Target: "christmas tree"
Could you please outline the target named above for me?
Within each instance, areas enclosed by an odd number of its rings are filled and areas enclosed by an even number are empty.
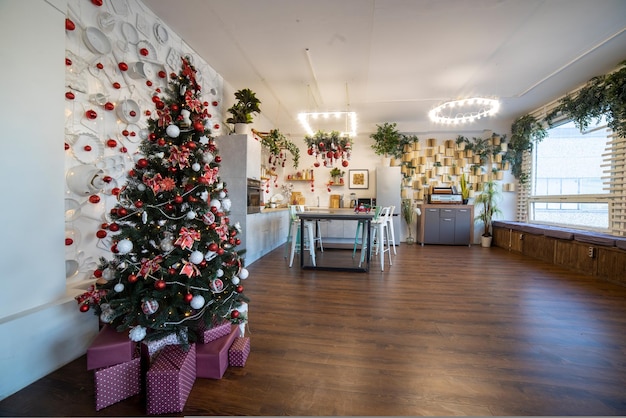
[[[237,310],[247,299],[240,281],[248,276],[241,257],[244,251],[238,251],[240,224],[231,225],[228,216],[231,204],[226,186],[219,178],[220,157],[214,140],[205,124],[209,119],[206,102],[201,101],[200,86],[196,80],[196,69],[183,57],[180,74],[171,73],[169,84],[161,96],[158,88],[153,96],[156,116],[148,120],[148,136],[140,143],[139,154],[114,207],[109,214],[110,221],[98,233],[98,238],[112,237],[112,259],[101,258],[93,276],[98,279],[85,293],[76,297],[81,311],[88,312],[92,307],[103,323],[111,324],[120,332],[130,329],[130,338],[135,341],[154,340],[176,335],[178,343],[185,346],[196,340],[196,331],[227,320],[236,323],[246,322],[245,314]]]

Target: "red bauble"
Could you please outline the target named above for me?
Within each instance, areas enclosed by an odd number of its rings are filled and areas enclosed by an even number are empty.
[[[119,231],[120,227],[117,223],[113,223],[109,225],[109,230],[113,232],[115,232]]]
[[[166,143],[165,139],[161,138],[157,141],[157,145],[160,146],[165,146],[166,144]]]
[[[100,198],[98,195],[91,195],[89,198],[90,203],[95,204],[99,203],[101,199]]]
[[[140,208],[142,208],[144,204],[141,200],[139,200],[134,203],[135,207]]]
[[[128,64],[124,62],[120,62],[119,64],[118,62],[118,68],[122,71],[127,71],[129,67],[128,68]]]
[[[156,95],[153,95],[151,101],[152,99],[152,102],[156,104],[157,103],[161,101],[160,97]]]
[[[128,282],[131,283],[136,283],[138,281],[138,277],[136,275],[132,274],[131,273],[128,277]]]
[[[212,106],[218,106],[218,102],[217,101],[213,101],[212,104]]]
[[[71,66],[72,64],[72,60],[68,58],[65,58],[65,62],[66,66]]]
[[[158,72],[158,76],[161,78],[166,78],[167,75],[166,72],[161,70],[161,71]]]
[[[104,65],[100,62],[99,61],[96,65],[96,69],[97,68],[101,70],[104,69]]]
[[[141,48],[139,51],[142,56],[148,56],[149,54],[149,50],[146,48]]]
[[[155,107],[160,110],[164,109],[165,105],[165,103],[161,101],[157,101],[159,102],[155,103]]]
[[[93,275],[97,278],[101,278],[102,276],[102,271],[98,269],[95,269]]]
[[[70,100],[71,100],[75,99],[75,96],[73,92],[69,91],[65,93],[65,97]]]
[[[85,115],[87,118],[92,120],[97,118],[97,112],[91,109],[90,109],[85,112]]]
[[[322,142],[321,141],[318,145],[318,146],[320,149],[324,149],[325,148],[325,144]]]
[[[107,144],[108,147],[113,148],[117,146],[117,141],[114,139],[108,139],[106,144]]]
[[[103,181],[106,183],[109,183],[114,179],[110,176],[107,175],[103,177]]]
[[[182,196],[178,195],[174,197],[174,202],[177,204],[182,204],[184,200]]]
[[[239,285],[236,287],[236,291],[239,293],[243,293],[244,289],[245,288],[241,285]]]
[[[93,4],[99,7],[103,5],[103,0],[91,0],[92,4]]]
[[[214,129],[218,130],[220,129],[220,125],[216,123],[213,127],[214,127]]]
[[[126,208],[122,207],[121,207],[117,209],[117,214],[119,217],[123,217],[127,215],[128,213]]]
[[[155,289],[160,290],[164,290],[166,287],[166,282],[163,280],[157,280],[154,284]]]
[[[188,293],[184,295],[184,299],[186,303],[190,303],[193,298],[193,294],[189,293]]]
[[[177,173],[178,169],[178,168],[173,166],[168,168],[168,171],[173,174]]]
[[[147,159],[143,158],[142,158],[137,161],[136,165],[138,168],[142,168],[142,169],[147,167],[149,163]]]
[[[219,256],[223,255],[225,251],[224,249],[220,247],[221,248],[218,248],[216,252]]]
[[[65,238],[65,245],[68,246],[72,245],[74,241],[73,240],[72,238]]]
[[[316,168],[320,166],[320,163],[316,161],[314,164],[314,165]]]
[[[79,309],[81,312],[85,312],[89,311],[90,307],[89,304],[85,303],[80,305]]]
[[[120,188],[116,187],[111,190],[112,195],[118,196],[120,194],[121,190]]]
[[[240,245],[241,244],[241,240],[240,239],[236,239],[235,242],[236,245]]]
[[[197,148],[197,144],[195,142],[191,141],[189,141],[186,145],[189,149],[194,150]]]
[[[198,199],[195,197],[191,195],[189,195],[187,199],[189,203],[194,203],[198,202]]]
[[[343,160],[342,162],[342,166],[344,167],[348,167],[349,163],[347,160]]]
[[[179,105],[175,103],[174,103],[170,105],[170,110],[173,112],[178,112],[179,110]]]
[[[98,230],[96,233],[97,238],[102,239],[106,237],[107,236],[107,232],[106,231],[101,229],[102,230]]]
[[[176,269],[172,268],[174,267],[169,267],[171,268],[168,268],[168,274],[174,276],[172,275],[176,275]]]
[[[106,102],[104,106],[105,109],[109,111],[112,111],[114,108],[115,107],[113,103],[109,102]]]
[[[240,312],[238,310],[234,310],[232,311],[231,312],[231,318],[238,318],[240,316]]]
[[[174,206],[171,204],[166,204],[164,207],[165,211],[168,212],[173,212],[174,210]]]
[[[65,29],[69,31],[71,31],[75,30],[75,24],[71,19],[67,18],[65,20]]]
[[[150,141],[155,141],[156,139],[157,138],[155,133],[154,132],[150,132],[148,137]]]
[[[128,130],[125,129],[122,131],[122,135],[127,137],[127,135],[128,137],[130,132]]]
[[[193,126],[196,131],[200,132],[204,131],[204,126],[203,122],[199,121],[196,121]]]
[[[149,117],[150,115],[151,117],[151,112],[150,110],[146,110],[145,113],[145,115]]]
[[[309,155],[313,155],[313,150],[312,148],[308,148],[307,150],[307,154]]]
[[[121,88],[121,84],[118,82],[113,82],[112,85],[115,89],[119,89]]]
[[[85,145],[83,148],[85,151],[90,152],[92,149],[93,148],[89,145]]]
[[[70,145],[68,143],[64,143],[64,148],[65,150],[69,150],[70,149]]]
[[[221,156],[217,155],[219,156],[215,156],[214,161],[217,163],[221,163],[221,160],[222,162]]]
[[[218,250],[219,246],[215,243],[210,243],[208,247],[209,251],[216,252]]]

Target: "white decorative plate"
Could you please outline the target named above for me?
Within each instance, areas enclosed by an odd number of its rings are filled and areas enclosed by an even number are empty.
[[[119,15],[123,16],[127,16],[129,13],[129,7],[127,1],[128,0],[110,0],[110,2],[114,12]]]
[[[135,123],[139,121],[141,116],[140,111],[139,105],[133,99],[127,99],[120,102],[116,107],[116,112],[119,118],[123,121],[127,123]]]
[[[94,134],[88,133],[81,133],[76,138],[71,146],[71,149],[74,156],[78,161],[84,164],[89,164],[93,163],[102,157],[104,149],[102,142]]]
[[[106,35],[100,30],[94,27],[87,27],[83,33],[83,40],[88,49],[93,53],[102,55],[104,54],[108,54],[112,51],[112,47],[110,42]]]
[[[137,44],[139,41],[139,36],[137,31],[133,25],[127,22],[123,22],[121,27],[121,31],[124,38],[127,42],[133,44]]]
[[[112,31],[114,27],[116,22],[115,17],[111,14],[105,11],[100,11],[97,16],[97,22],[99,27],[103,32],[108,33]]]
[[[154,26],[154,33],[155,37],[159,43],[164,44],[168,41],[169,37],[168,31],[167,30],[164,25],[160,24],[161,23],[156,23]]]

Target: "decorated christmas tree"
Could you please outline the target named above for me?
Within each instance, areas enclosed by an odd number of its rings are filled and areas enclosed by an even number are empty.
[[[98,233],[99,238],[111,238],[112,259],[101,258],[93,276],[98,280],[83,294],[76,297],[81,311],[86,312],[92,308],[101,320],[121,332],[130,330],[130,338],[135,341],[148,341],[176,335],[179,344],[186,346],[196,340],[196,331],[227,320],[236,323],[246,322],[245,313],[238,310],[247,299],[240,281],[248,276],[241,257],[243,251],[238,251],[240,224],[231,225],[228,216],[231,204],[226,187],[219,177],[220,157],[214,140],[205,124],[208,120],[207,103],[201,101],[201,87],[196,80],[196,69],[183,57],[180,74],[171,73],[168,87],[162,92],[158,88],[153,96],[156,116],[148,120],[148,136],[140,143],[139,154],[115,205],[107,216],[109,220]]]

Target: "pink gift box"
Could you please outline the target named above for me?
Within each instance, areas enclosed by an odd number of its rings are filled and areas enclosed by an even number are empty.
[[[211,328],[204,328],[204,323],[198,331],[198,342],[205,344],[216,340],[222,337],[229,335],[232,327],[230,321],[224,321],[224,322],[217,324]]]
[[[140,358],[136,356],[133,360],[107,367],[96,369],[94,372],[94,380],[96,403],[96,412],[106,407],[140,393],[141,389],[141,373]]]
[[[192,344],[187,352],[180,345],[169,345],[160,350],[154,359],[146,374],[147,414],[159,414],[182,411],[196,378],[196,345]]]
[[[237,337],[234,341],[229,350],[229,365],[231,366],[244,367],[250,351],[250,337]]]
[[[136,345],[129,337],[128,332],[118,332],[109,325],[105,325],[101,330],[87,350],[87,369],[91,370],[131,361],[134,356]]]
[[[228,351],[232,344],[239,334],[239,329],[236,325],[232,326],[230,334],[206,344],[197,344],[196,372],[198,377],[204,378],[221,379],[223,376],[228,366]]]

